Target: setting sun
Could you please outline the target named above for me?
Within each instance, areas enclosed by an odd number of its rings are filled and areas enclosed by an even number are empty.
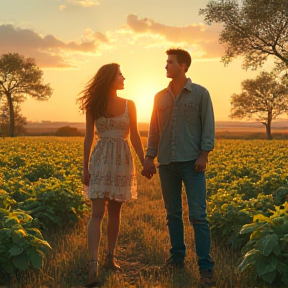
[[[213,102],[216,120],[229,120],[231,95],[240,91],[242,80],[256,76],[259,72],[241,70],[241,59],[236,59],[226,68],[220,61],[225,49],[218,43],[221,26],[217,25],[205,26],[203,17],[198,15],[199,9],[204,8],[209,1],[205,0],[190,1],[182,0],[177,5],[177,14],[174,0],[165,2],[165,13],[163,13],[163,1],[155,1],[153,9],[144,1],[135,1],[127,0],[121,1],[121,5],[115,6],[115,1],[110,0],[100,1],[70,1],[66,0],[38,2],[16,0],[7,2],[1,6],[0,17],[0,54],[17,52],[25,57],[31,57],[35,59],[36,63],[44,73],[44,83],[50,83],[53,93],[49,101],[41,102],[29,99],[21,105],[21,112],[28,121],[40,121],[47,120],[52,121],[85,122],[85,116],[80,114],[76,105],[76,99],[79,93],[102,65],[114,62],[118,63],[125,78],[125,89],[119,92],[119,96],[133,100],[137,107],[139,122],[149,122],[152,110],[154,95],[168,85],[169,81],[166,77],[165,65],[166,57],[165,51],[172,47],[178,47],[189,51],[192,57],[192,64],[187,74],[194,82],[206,87],[209,91]]]

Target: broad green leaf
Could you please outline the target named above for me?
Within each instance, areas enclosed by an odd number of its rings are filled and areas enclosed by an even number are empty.
[[[281,241],[283,241],[287,243],[288,243],[288,234],[285,234],[281,239]]]
[[[10,255],[13,256],[19,255],[23,252],[23,248],[20,246],[16,244],[14,244],[9,250]]]
[[[240,232],[240,234],[245,234],[254,232],[259,226],[259,224],[257,223],[249,223],[251,224],[247,224],[243,226]]]
[[[10,218],[9,215],[7,218],[6,216],[3,222],[4,226],[4,227],[9,228],[11,228],[16,225],[19,224],[19,219],[18,221],[17,217]]]
[[[278,262],[277,269],[277,270],[282,276],[281,281],[288,286],[288,265],[282,262]]]
[[[273,271],[268,273],[267,273],[261,276],[261,277],[264,281],[269,283],[270,284],[273,282],[276,276],[276,270]]]
[[[273,251],[276,256],[280,256],[281,255],[281,251],[280,246],[278,243],[273,249]]]
[[[9,214],[11,215],[8,216],[12,217],[10,216],[15,217],[17,217],[20,222],[28,222],[32,220],[33,218],[28,214],[24,212],[20,211],[15,211]]]
[[[11,229],[11,235],[14,243],[18,243],[21,239],[22,238],[27,237],[28,235],[24,229],[23,230],[22,226],[18,225],[18,226],[13,227],[13,229]]]
[[[270,218],[265,216],[261,214],[256,214],[258,215],[254,215],[253,220],[253,222],[259,221],[261,222],[265,221],[271,223],[273,223],[271,219]]]
[[[259,276],[263,276],[263,275],[271,272],[275,270],[276,270],[278,262],[277,258],[273,257],[267,257],[263,256],[259,258],[258,257],[257,264],[257,272]]]
[[[255,249],[253,249],[246,253],[242,261],[239,265],[238,268],[241,274],[244,270],[245,270],[250,266],[254,264],[261,255],[261,252]]]
[[[284,273],[283,276],[281,279],[281,280],[288,288],[288,271],[285,275]]]
[[[41,269],[42,265],[42,263],[43,259],[41,254],[39,254],[43,252],[40,251],[40,253],[35,249],[33,249],[30,254],[30,258],[33,265],[35,267],[39,269]]]
[[[48,242],[44,240],[42,240],[38,238],[34,237],[34,238],[31,242],[30,244],[36,247],[41,246],[47,247],[51,249],[52,249],[52,248]]]
[[[39,212],[35,214],[35,218],[39,218],[38,219],[42,217],[47,218],[49,218],[52,222],[57,223],[60,221],[60,217],[56,216],[57,215],[52,215],[48,213],[43,212]]]
[[[15,267],[12,261],[11,260],[10,258],[9,260],[7,260],[4,266],[4,270],[8,273],[11,274],[15,272]]]
[[[23,251],[21,255],[17,256],[16,255],[13,259],[13,263],[15,266],[17,268],[24,271],[28,268],[29,264],[29,260],[30,260],[28,255],[27,255],[26,251]]]
[[[41,233],[38,229],[34,228],[29,228],[25,230],[27,231],[26,232],[30,235],[34,236],[42,240],[43,240],[43,237]]]
[[[7,247],[5,246],[0,244],[0,254],[6,252],[7,251]],[[0,241],[0,243],[1,243],[1,242]]]
[[[274,232],[273,234],[269,234],[265,236],[261,239],[258,241],[257,246],[257,250],[259,250],[264,256],[268,256],[273,250],[276,245],[278,245],[278,234],[277,236]]]

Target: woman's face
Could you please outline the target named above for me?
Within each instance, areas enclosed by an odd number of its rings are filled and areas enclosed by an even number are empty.
[[[118,71],[117,72],[114,80],[111,86],[111,89],[116,90],[120,90],[124,89],[124,81],[125,79],[120,69],[120,67],[118,67]]]

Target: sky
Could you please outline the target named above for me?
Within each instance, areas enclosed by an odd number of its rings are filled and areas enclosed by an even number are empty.
[[[229,121],[231,94],[241,92],[241,82],[246,79],[256,78],[260,71],[243,70],[241,67],[242,59],[236,59],[226,67],[220,60],[224,53],[224,47],[219,44],[218,40],[222,25],[206,26],[203,16],[199,16],[199,8],[205,8],[209,0],[72,0],[0,0],[0,54],[17,52],[25,57],[32,57],[43,72],[44,84],[50,83],[54,93],[48,101],[37,101],[31,98],[21,104],[22,114],[29,121],[52,121],[85,122],[85,116],[79,112],[76,99],[87,83],[102,65],[114,62],[118,63],[125,78],[125,90],[119,91],[118,96],[133,100],[137,106],[138,122],[149,122],[155,94],[167,86],[170,80],[166,78],[165,66],[167,57],[165,51],[170,48],[183,48],[191,53],[192,63],[186,75],[194,82],[207,88],[210,93],[213,104],[216,121]]]

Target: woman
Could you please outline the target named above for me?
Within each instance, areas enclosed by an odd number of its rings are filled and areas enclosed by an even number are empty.
[[[131,143],[142,164],[144,160],[144,152],[137,126],[136,108],[133,101],[124,99],[117,96],[117,90],[124,90],[124,78],[118,64],[113,63],[102,66],[95,75],[88,83],[81,95],[77,100],[80,104],[80,108],[86,112],[86,130],[84,144],[83,181],[84,185],[88,185],[88,196],[91,200],[91,216],[88,222],[87,229],[87,239],[90,259],[90,263],[87,288],[97,285],[98,271],[98,249],[101,236],[101,225],[105,210],[106,205],[108,209],[108,220],[107,231],[108,241],[107,254],[104,265],[105,269],[119,270],[120,268],[114,256],[114,251],[118,236],[122,203],[128,200],[137,198],[137,187],[135,169],[128,140],[129,132]],[[91,148],[93,141],[96,127],[98,139],[90,157]]]

